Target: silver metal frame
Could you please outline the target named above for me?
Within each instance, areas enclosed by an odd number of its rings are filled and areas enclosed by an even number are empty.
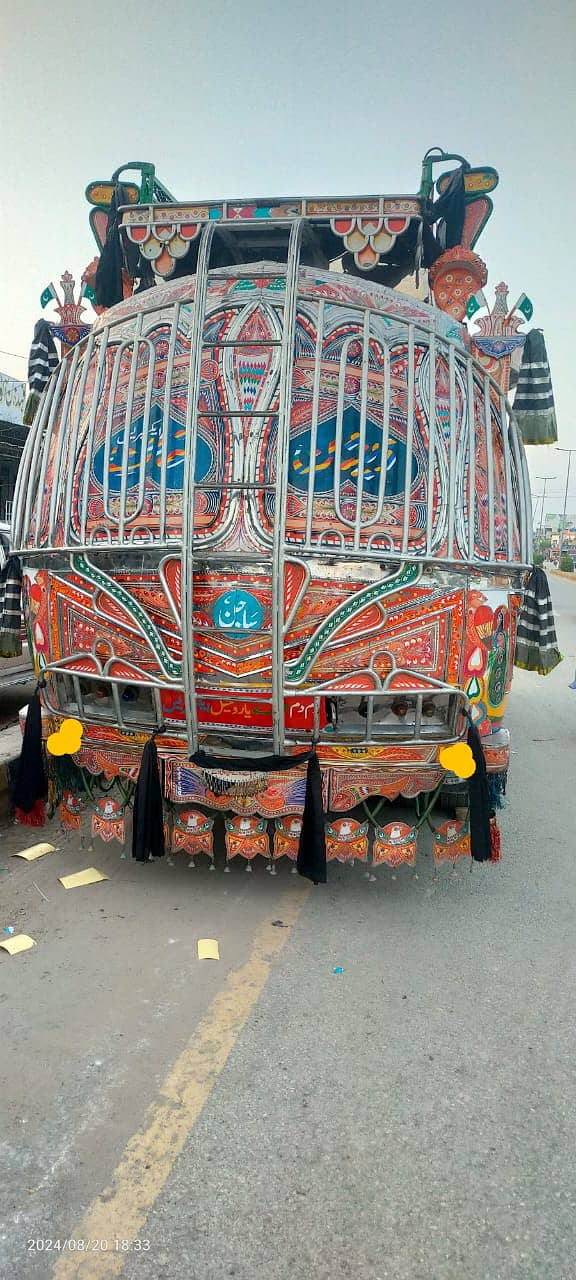
[[[280,409],[277,448],[277,504],[274,532],[272,571],[272,702],[274,751],[279,754],[284,744],[284,599],[285,535],[292,382],[299,263],[303,229],[303,221],[297,221],[291,226],[287,262],[282,358],[280,378]]]
[[[189,375],[185,435],[182,524],[182,622],[183,652],[182,673],[186,710],[186,720],[189,750],[194,753],[198,747],[198,730],[195,685],[194,636],[193,614],[195,530],[194,526],[195,470],[201,364],[201,354],[204,338],[204,324],[210,251],[215,227],[208,223],[202,231],[197,264],[193,327],[191,337]]]
[[[329,696],[341,703],[359,703],[359,690],[337,690],[329,685],[312,690],[302,689],[300,696],[308,702],[313,701],[314,717],[313,740],[339,744],[347,742],[362,746],[390,744],[430,745],[435,742],[446,744],[461,739],[461,717],[469,707],[469,699],[464,691],[443,681],[402,669],[396,668],[389,673],[380,690],[365,691],[366,707],[366,729],[347,730],[340,728],[335,734],[330,727],[320,728],[320,705]],[[373,720],[375,707],[391,707],[403,699],[414,703],[415,714],[413,725],[409,722],[405,725],[401,722],[379,733],[375,732]],[[427,734],[422,729],[422,710],[424,701],[433,696],[445,700],[449,713],[445,726],[434,725]],[[420,681],[419,686],[405,689],[391,687],[392,681],[403,675]],[[296,740],[304,736],[302,729],[287,732],[287,738]],[[294,686],[284,688],[284,697],[294,700],[295,695]]]
[[[364,514],[359,485],[353,522],[343,517],[340,491],[335,492],[335,507],[339,525],[351,530],[348,538],[335,528],[342,551],[352,559],[425,561],[498,572],[531,566],[531,530],[526,458],[509,403],[486,371],[454,342],[435,333],[433,317],[429,326],[411,322],[404,325],[408,344],[407,395],[408,399],[405,490],[409,490],[411,453],[414,445],[414,412],[415,396],[413,354],[416,343],[428,351],[429,372],[428,413],[429,440],[428,495],[432,495],[435,474],[447,483],[448,511],[434,512],[428,499],[425,535],[416,549],[410,549],[408,535],[410,515],[404,502],[402,537],[395,546],[382,547],[383,534],[364,536],[378,521],[384,499],[385,474],[382,489]],[[150,352],[151,343],[144,331],[145,318],[170,312],[171,331],[164,394],[163,422],[167,420],[173,379],[176,342],[184,301],[145,307],[133,318],[115,320],[67,354],[46,392],[21,465],[13,512],[13,544],[19,555],[54,546],[55,527],[62,511],[62,551],[95,550],[94,530],[87,531],[88,468],[81,474],[80,530],[71,527],[72,494],[79,453],[92,456],[99,387],[111,343],[119,363],[121,350],[133,349],[128,403],[122,406],[128,418],[138,353],[144,343]],[[166,471],[167,431],[163,431],[159,530],[151,530],[140,517],[144,477],[138,475],[138,506],[131,512],[119,506],[123,519],[108,525],[105,547],[142,545],[144,535],[156,550],[178,546],[181,538],[167,533],[166,506]],[[472,408],[479,393],[483,402],[488,471],[489,544],[485,557],[474,553],[476,455],[478,436]],[[506,500],[512,519],[505,554],[495,548],[493,449],[494,418],[501,436],[506,477]],[[53,444],[52,437],[64,415],[58,413],[58,398],[66,384],[66,410],[76,398],[68,446],[56,444],[56,462],[45,534],[36,513]],[[447,458],[442,461],[437,424],[434,370],[440,355],[447,360],[450,378],[450,438]],[[327,309],[351,311],[358,308],[314,298],[318,326],[312,404],[311,462],[317,433],[322,347]],[[462,432],[468,436],[468,510],[465,514],[466,536],[459,537],[455,525],[454,498]],[[314,530],[315,475],[309,475],[304,538],[288,545],[297,552],[330,552],[325,538]],[[372,318],[381,317],[402,324],[392,312],[372,306],[360,312],[358,340],[363,341],[362,390],[365,395],[369,343],[374,339]],[[390,345],[378,336],[384,358],[383,421],[383,454],[390,434]],[[81,414],[89,370],[95,351],[97,355],[96,385],[86,426],[81,430]],[[466,417],[459,423],[456,404],[456,379],[466,390]],[[222,419],[245,416],[269,418],[274,410],[270,408],[243,414],[233,410],[221,411]],[[253,346],[243,341],[203,342],[202,348]],[[128,449],[128,436],[123,449],[123,491],[125,505]],[[337,450],[342,448],[342,404],[337,425]],[[149,368],[145,401],[150,402],[153,368]],[[299,288],[298,302],[307,298],[305,289]],[[145,447],[141,451],[141,473],[145,464]],[[193,317],[194,343],[199,328]],[[207,548],[209,536],[197,537]],[[346,355],[343,348],[341,364],[341,378]],[[515,540],[521,554],[512,554]],[[107,415],[112,420],[113,397]],[[364,469],[359,449],[359,473]],[[209,224],[203,234],[215,232]],[[445,539],[440,526],[447,523]],[[265,345],[278,346],[276,338]],[[280,394],[285,380],[282,372]]]
[[[159,724],[161,719],[160,689],[184,689],[188,747],[193,752],[199,745],[195,670],[194,575],[204,560],[226,564],[256,564],[270,571],[272,586],[271,666],[272,748],[279,754],[290,740],[308,735],[285,730],[284,705],[298,691],[288,683],[285,662],[284,580],[286,559],[326,561],[421,564],[492,574],[514,574],[530,565],[532,520],[526,456],[511,407],[490,375],[454,341],[437,334],[433,313],[428,324],[403,321],[389,309],[312,297],[299,279],[300,249],[305,223],[300,219],[285,225],[289,241],[286,268],[273,264],[277,274],[286,274],[285,294],[270,304],[283,333],[262,344],[279,350],[278,389],[267,408],[218,410],[209,416],[223,420],[250,419],[263,423],[277,417],[276,485],[255,481],[256,431],[242,463],[232,454],[231,472],[222,483],[195,484],[202,355],[219,347],[230,351],[256,343],[228,336],[214,342],[206,337],[209,262],[215,224],[206,224],[200,236],[197,276],[190,286],[190,300],[144,303],[136,316],[114,319],[66,356],[49,385],[25,449],[14,499],[13,541],[16,552],[32,565],[51,550],[58,554],[154,552],[159,570],[170,553],[182,555],[182,685],[147,679]],[[300,306],[316,324],[310,434],[310,462],[301,535],[287,542],[286,521],[296,315]],[[218,545],[223,530],[212,536],[194,527],[196,489],[246,493],[249,506],[276,489],[275,519],[264,552],[229,553]],[[334,530],[321,529],[316,518],[316,460],[324,349],[341,312],[358,312],[358,333],[344,337],[340,354],[335,445]],[[406,343],[406,450],[401,535],[395,540],[377,527],[384,509],[391,410],[391,354],[397,341]],[[184,308],[191,338],[187,382],[181,538],[168,530],[167,478],[168,425],[179,331],[184,332]],[[163,402],[159,517],[153,529],[144,515],[146,457],[156,357],[147,331],[160,315],[170,326]],[[353,514],[345,512],[341,469],[346,373],[349,347],[354,341],[362,346],[357,475]],[[410,505],[417,408],[424,384],[416,382],[417,348],[423,371],[427,359],[428,439],[426,524],[417,547],[411,541]],[[382,462],[377,494],[364,492],[371,344],[375,341],[382,351]],[[89,465],[93,455],[103,373],[113,359],[106,423],[103,500],[105,517],[98,529],[88,525]],[[107,476],[112,425],[122,362],[131,351],[130,372],[122,379],[124,428],[119,498],[112,497]],[[134,500],[128,498],[130,431],[138,365],[145,359],[144,422]],[[484,435],[488,467],[488,547],[484,558],[475,547],[477,452]],[[508,529],[505,549],[495,546],[494,431],[502,437]],[[437,416],[436,375],[438,359],[446,361],[449,381],[449,432],[446,438]],[[382,742],[382,735],[372,733],[376,705],[399,695],[384,686],[367,695],[366,734],[353,741]],[[314,700],[314,737],[331,740],[319,723],[321,701],[335,690],[301,686],[298,693]],[[422,676],[422,688],[415,692],[417,712],[412,740],[421,741],[422,702],[431,686]],[[93,678],[109,684],[119,725],[126,726],[116,681],[104,673]],[[72,521],[74,484],[80,486],[78,527]],[[434,511],[434,484],[442,484],[445,505]],[[95,389],[89,407],[83,404],[91,370]],[[44,495],[50,457],[54,458],[52,490]],[[265,275],[262,267],[241,269],[252,280]],[[455,687],[440,685],[445,695],[467,700]],[[476,426],[475,404],[483,408],[483,430]],[[360,694],[336,691],[346,703]],[[71,674],[74,680],[91,678],[84,672]],[[388,341],[385,326],[389,323],[396,327]],[[457,396],[461,395],[465,409],[459,416]]]
[[[330,744],[348,743],[362,746],[390,744],[430,745],[436,742],[448,743],[458,741],[461,735],[461,717],[470,704],[464,691],[443,681],[419,675],[419,686],[404,689],[392,687],[392,681],[403,675],[414,681],[415,672],[396,668],[384,680],[382,689],[366,691],[366,728],[341,728],[336,735],[330,727],[320,727],[320,705],[330,696],[345,705],[359,702],[359,690],[336,690],[330,685],[317,687],[313,690],[284,686],[281,697],[292,702],[301,699],[313,704],[313,729],[286,731],[281,745],[307,737]],[[151,697],[152,715],[143,715],[140,707],[130,716],[127,707],[122,707],[119,689],[132,684],[124,677],[113,677],[104,670],[100,673],[69,666],[93,656],[80,653],[50,664],[43,671],[50,676],[44,694],[47,709],[55,715],[64,711],[94,723],[109,724],[111,718],[107,713],[86,705],[87,699],[81,688],[81,683],[92,683],[108,690],[114,706],[115,721],[122,730],[145,729],[165,723],[176,732],[183,727],[181,720],[169,720],[162,708],[160,696],[163,691],[182,692],[182,685],[160,681],[142,672],[146,679],[132,682],[133,687]],[[374,711],[379,707],[391,708],[402,699],[414,704],[414,721],[399,721],[397,726],[389,725],[378,732],[374,725]],[[422,710],[425,699],[441,698],[449,713],[444,725],[436,723],[425,733],[422,723]],[[53,685],[59,678],[68,681],[74,690],[74,698],[54,700]],[[224,696],[216,690],[211,696],[220,697]],[[223,730],[216,726],[215,733],[220,734]],[[257,737],[259,730],[251,730]]]

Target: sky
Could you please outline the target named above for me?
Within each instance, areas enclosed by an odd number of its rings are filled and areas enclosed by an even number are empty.
[[[573,408],[575,274],[576,180],[574,125],[576,114],[576,6],[573,0],[480,0],[445,0],[438,6],[422,0],[391,4],[389,0],[285,0],[218,0],[103,0],[91,7],[67,0],[26,0],[19,5],[5,1],[0,14],[3,71],[0,83],[3,191],[0,209],[0,371],[24,377],[27,357],[43,287],[69,268],[78,280],[97,250],[89,228],[85,186],[131,160],[152,160],[159,177],[179,200],[267,195],[332,195],[417,192],[423,155],[431,145],[464,155],[473,165],[492,164],[500,174],[493,215],[476,248],[489,268],[487,299],[502,279],[510,286],[510,304],[524,291],[534,301],[533,325],[544,330],[556,398],[560,447],[576,447],[576,415]],[[561,511],[568,458],[551,447],[527,450],[535,500],[548,476],[546,509]],[[574,455],[568,505],[576,512],[576,459]]]

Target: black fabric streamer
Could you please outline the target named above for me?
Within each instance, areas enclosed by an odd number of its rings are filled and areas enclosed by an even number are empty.
[[[132,844],[132,857],[141,862],[146,862],[152,858],[165,856],[162,788],[160,782],[158,755],[155,741],[153,736],[146,744],[143,751],[140,770],[134,798]]]
[[[106,240],[99,260],[95,278],[95,289],[97,305],[108,308],[123,300],[123,290],[122,269],[125,264],[120,228],[122,215],[119,211],[120,207],[129,203],[126,189],[121,185],[117,185],[113,191],[108,218]],[[132,269],[135,263],[131,261],[128,265]],[[132,254],[132,258],[139,256],[136,249],[136,255]]]
[[[28,380],[31,392],[39,396],[41,395],[58,364],[58,357],[51,326],[48,321],[42,319],[35,324],[32,344],[29,355],[28,370]]]
[[[228,772],[260,772],[265,773],[291,769],[310,760],[314,752],[308,751],[289,756],[280,756],[276,755],[234,758],[230,757],[219,757],[208,754],[201,749],[189,757],[191,763],[200,768],[224,770]]]
[[[536,445],[553,443],[558,439],[553,389],[545,342],[542,332],[538,330],[532,330],[526,336],[513,406],[514,416],[521,432],[524,444]]]
[[[458,246],[461,242],[465,217],[465,168],[461,166],[451,174],[445,189],[433,206],[429,220],[432,223],[440,222],[437,231],[437,239],[442,251]]]
[[[465,168],[461,166],[453,171],[441,196],[431,205],[427,206],[424,216],[423,237],[424,265],[429,268],[439,255],[446,250],[461,245],[466,208],[465,191]],[[429,230],[435,223],[439,224],[435,235]]]
[[[542,675],[548,674],[563,660],[558,647],[554,617],[547,576],[542,568],[534,566],[524,588],[523,602],[518,617],[514,665],[526,670],[535,671]]]
[[[9,556],[5,561],[0,572],[0,657],[11,657],[22,654],[21,631],[22,622],[21,605],[22,567],[20,559],[15,556]]]
[[[297,860],[297,870],[300,875],[312,880],[314,884],[326,883],[327,877],[325,833],[322,790],[322,776],[318,758],[314,751],[308,762],[305,800]]]
[[[13,798],[15,807],[28,815],[39,802],[47,797],[47,781],[42,744],[42,724],[40,694],[37,688],[28,706],[21,752],[18,764]]]
[[[492,860],[492,847],[490,829],[491,810],[485,758],[478,729],[475,725],[470,724],[467,738],[468,744],[472,752],[476,767],[475,771],[469,780],[469,791],[470,811],[469,816],[471,855],[473,860],[481,862]]]

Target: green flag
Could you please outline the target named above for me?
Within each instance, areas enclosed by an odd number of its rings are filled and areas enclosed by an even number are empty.
[[[52,283],[46,287],[42,293],[40,299],[41,307],[44,308],[48,304],[51,299],[57,299],[57,293]]]
[[[81,293],[81,297],[85,297],[90,303],[94,304],[96,301],[96,295],[94,289],[89,285],[85,283],[83,286]]]
[[[473,317],[477,312],[488,305],[482,290],[481,290],[469,298],[466,309],[466,314],[469,319]]]
[[[533,314],[533,305],[531,301],[524,292],[522,293],[516,304],[515,309],[521,311],[527,320],[530,321]]]

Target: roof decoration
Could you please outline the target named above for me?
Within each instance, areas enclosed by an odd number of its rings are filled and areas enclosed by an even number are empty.
[[[525,293],[521,294],[512,308],[508,306],[509,287],[502,281],[495,287],[495,301],[491,310],[482,291],[470,297],[467,307],[467,317],[473,319],[478,331],[472,335],[472,353],[501,387],[506,396],[516,379],[527,334],[519,331],[524,322],[531,320],[533,313],[532,303]],[[477,312],[486,307],[487,314],[477,318]]]
[[[50,322],[50,328],[54,337],[60,341],[62,355],[89,334],[91,325],[84,323],[81,317],[86,309],[82,304],[82,298],[93,301],[94,295],[89,285],[83,283],[77,300],[75,296],[76,281],[67,269],[63,274],[59,282],[63,293],[62,301],[52,281],[42,292],[40,302],[43,310],[52,299],[57,303],[55,309],[60,319],[60,324]]]
[[[106,307],[126,296],[127,281],[137,281],[138,290],[195,272],[201,231],[207,223],[218,224],[209,257],[212,268],[265,260],[281,262],[286,260],[287,229],[297,220],[306,222],[300,264],[326,270],[338,260],[345,274],[369,277],[391,288],[423,269],[434,269],[433,284],[435,304],[461,322],[468,298],[486,282],[486,267],[472,251],[493,209],[489,194],[498,185],[498,174],[491,166],[472,167],[464,157],[433,147],[424,157],[419,191],[412,194],[381,194],[361,196],[254,198],[177,202],[157,178],[153,164],[138,162],[121,166],[110,179],[90,182],[85,195],[92,206],[90,219],[110,285],[97,300]],[[122,249],[123,286],[116,260],[119,233]],[[445,169],[435,182],[434,169],[441,163]]]

